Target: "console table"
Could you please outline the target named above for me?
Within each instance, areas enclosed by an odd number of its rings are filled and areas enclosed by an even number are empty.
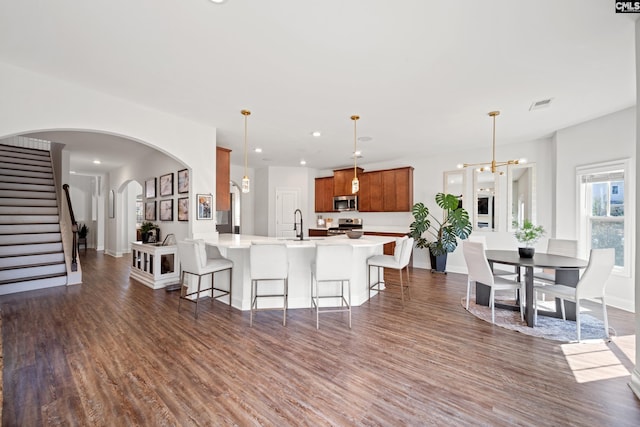
[[[177,245],[171,245],[163,246],[160,244],[132,242],[132,267],[130,271],[130,276],[136,280],[153,289],[165,288],[168,285],[180,283],[180,263],[177,251]]]

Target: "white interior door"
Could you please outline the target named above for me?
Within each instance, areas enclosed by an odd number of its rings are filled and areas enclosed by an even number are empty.
[[[276,189],[276,237],[283,238],[295,238],[294,223],[294,211],[300,207],[298,202],[300,190],[298,189]]]

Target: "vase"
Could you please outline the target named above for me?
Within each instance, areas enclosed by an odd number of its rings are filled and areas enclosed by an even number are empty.
[[[533,258],[533,257],[535,253],[535,248],[533,247],[518,247],[519,255],[522,258]]]

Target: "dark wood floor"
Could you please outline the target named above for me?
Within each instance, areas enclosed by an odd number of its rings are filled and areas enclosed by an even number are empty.
[[[566,356],[568,346],[495,327],[466,312],[459,303],[465,292],[465,275],[432,275],[426,270],[412,270],[413,297],[404,310],[391,292],[377,297],[353,311],[353,330],[348,329],[344,313],[325,315],[317,332],[313,315],[308,309],[290,310],[286,328],[281,325],[281,312],[259,312],[249,328],[249,315],[217,302],[201,304],[199,318],[194,319],[189,305],[178,314],[178,293],[153,290],[128,278],[128,258],[116,259],[91,250],[82,256],[85,284],[1,297],[4,368],[3,426],[67,425],[275,425],[431,425],[640,426],[640,404],[627,385],[630,375],[606,377],[588,382],[579,382]],[[619,336],[634,334],[633,315],[611,308],[610,321]],[[614,342],[605,347],[629,373],[634,364]],[[589,353],[589,344],[573,344],[569,351]]]

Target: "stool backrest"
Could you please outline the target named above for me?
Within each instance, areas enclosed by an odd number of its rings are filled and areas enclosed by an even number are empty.
[[[252,279],[283,279],[288,277],[288,259],[287,248],[284,243],[272,243],[252,242],[250,249],[250,274]]]
[[[184,271],[195,274],[200,274],[202,266],[206,265],[206,255],[202,254],[205,253],[205,245],[203,241],[188,240],[190,241],[182,241],[178,242],[178,254],[183,272]]]
[[[326,244],[316,244],[315,276],[317,280],[350,280],[352,275],[353,265],[353,247],[350,245]]]
[[[407,266],[410,260],[411,254],[413,249],[414,239],[415,238],[407,238],[407,239],[403,241],[403,246],[401,255],[400,264],[401,268],[403,268]]]

